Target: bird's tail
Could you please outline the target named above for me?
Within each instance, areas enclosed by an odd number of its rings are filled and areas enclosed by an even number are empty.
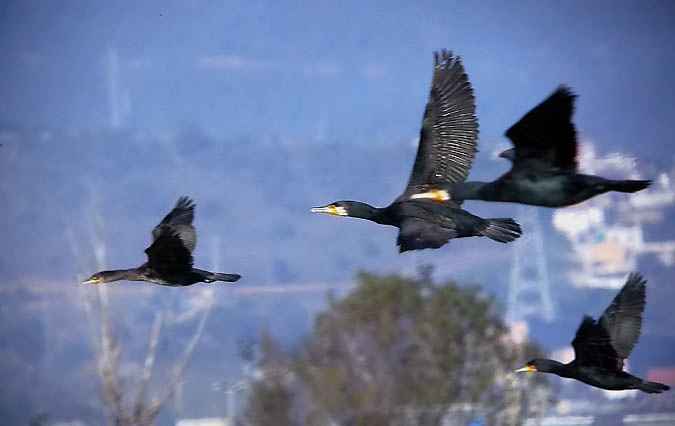
[[[638,385],[637,389],[647,393],[661,393],[670,390],[670,387],[667,385],[655,382],[643,382]]]
[[[500,218],[496,219],[486,219],[483,229],[480,231],[480,235],[487,237],[495,241],[506,243],[510,242],[520,237],[522,231],[520,225],[514,220],[510,218]]]
[[[611,180],[607,185],[610,191],[616,191],[624,193],[633,193],[644,189],[648,187],[652,182],[651,180]]]
[[[242,276],[238,274],[218,273],[212,273],[210,277],[209,278],[213,281],[234,282],[238,281],[241,277]]]

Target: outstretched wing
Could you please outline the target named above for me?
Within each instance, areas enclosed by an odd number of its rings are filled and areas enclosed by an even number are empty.
[[[153,240],[157,240],[159,236],[168,231],[169,234],[176,234],[190,252],[194,251],[196,244],[196,232],[192,223],[194,219],[194,213],[195,203],[189,198],[184,196],[179,198],[175,206],[152,231]]]
[[[179,234],[168,227],[164,227],[159,232],[154,241],[145,251],[147,255],[148,259],[147,265],[163,277],[169,277],[174,275],[186,273],[192,270],[193,260],[190,250],[187,248]]]
[[[560,86],[553,94],[531,110],[510,128],[506,132],[506,136],[511,140],[515,147],[514,168],[526,164],[530,164],[534,161],[541,163],[546,167],[570,170],[577,170],[577,148],[576,131],[572,119],[576,95],[566,86]]]
[[[591,366],[603,368],[612,371],[621,371],[623,368],[623,359],[619,357],[616,351],[612,345],[610,336],[606,329],[597,322],[591,316],[584,316],[572,343],[575,353],[575,363],[585,366]]]
[[[628,278],[626,283],[600,318],[599,323],[602,327],[608,331],[612,344],[618,355],[622,358],[628,358],[631,352],[638,340],[641,332],[642,316],[645,305],[646,282],[639,273],[632,273]]]
[[[626,283],[597,322],[590,317],[585,317],[577,332],[576,336],[572,344],[575,350],[577,362],[583,365],[592,365],[621,370],[623,366],[623,359],[628,358],[640,335],[642,318],[645,304],[646,281],[638,274],[631,274]]]
[[[425,110],[416,159],[406,190],[406,195],[426,190],[430,186],[464,181],[468,175],[476,152],[476,142],[478,134],[478,124],[475,112],[475,101],[472,88],[469,82],[460,58],[447,51],[434,52],[434,71],[430,95]]]

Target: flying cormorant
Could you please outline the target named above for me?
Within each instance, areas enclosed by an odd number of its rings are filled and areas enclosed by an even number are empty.
[[[591,316],[584,316],[572,344],[575,354],[574,360],[567,364],[547,359],[534,359],[516,372],[541,372],[552,373],[562,377],[575,379],[595,387],[610,390],[638,389],[648,393],[660,393],[670,389],[668,385],[645,381],[624,371],[623,370],[624,359],[628,358],[639,337],[641,330],[642,316],[645,304],[645,280],[638,273],[633,273],[597,322]]]
[[[180,197],[172,211],[152,230],[153,242],[145,251],[149,260],[144,264],[134,269],[105,271],[96,273],[82,284],[100,284],[108,282],[123,280],[136,281],[145,281],[167,286],[187,286],[200,282],[210,283],[216,281],[235,282],[242,277],[237,274],[216,273],[194,268],[192,253],[196,244],[196,233],[193,224],[195,203],[187,197]]]
[[[505,133],[515,147],[501,153],[500,157],[508,159],[512,162],[512,169],[493,182],[466,182],[450,183],[435,187],[424,193],[412,194],[412,199],[432,199],[440,201],[450,198],[457,200],[476,200],[510,202],[549,207],[563,207],[579,203],[597,195],[611,191],[631,193],[644,189],[652,182],[648,180],[613,180],[591,175],[577,173],[577,137],[572,118],[575,96],[568,87],[560,86],[554,93],[530,111]]]
[[[439,248],[453,238],[476,236],[484,236],[503,243],[512,241],[521,235],[520,226],[512,219],[484,219],[463,210],[458,202],[438,203],[432,200],[411,200],[409,196],[446,184],[456,183],[466,179],[475,155],[478,130],[473,92],[460,58],[447,51],[434,52],[434,69],[431,89],[424,115],[415,163],[405,192],[387,207],[377,208],[361,202],[351,201],[338,201],[325,206],[312,208],[312,212],[366,219],[381,224],[395,226],[400,229],[397,241],[401,252],[418,249]]]

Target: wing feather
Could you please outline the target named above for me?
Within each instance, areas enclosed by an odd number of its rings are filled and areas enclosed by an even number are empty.
[[[516,123],[506,131],[506,135],[512,142],[515,148],[514,168],[526,164],[542,164],[548,167],[570,170],[577,170],[577,144],[576,131],[572,119],[576,95],[568,87],[561,85],[556,91],[526,114]]]
[[[434,52],[434,72],[430,94],[425,110],[416,159],[405,193],[414,193],[422,191],[433,185],[460,182],[466,179],[477,151],[476,144],[478,133],[478,124],[475,112],[475,101],[472,87],[469,82],[460,58],[447,51]]]
[[[445,225],[431,222],[420,218],[408,217],[401,222],[399,233],[397,240],[397,244],[401,253],[407,251],[431,248],[435,249],[443,246],[451,239],[457,237],[457,232],[451,221],[447,218]]]
[[[174,275],[186,273],[192,270],[193,260],[191,253],[184,243],[179,234],[165,227],[161,231],[151,245],[145,251],[148,258],[147,265],[163,277],[170,277]]]
[[[584,316],[572,343],[575,353],[575,363],[584,366],[591,366],[603,368],[612,371],[620,371],[623,367],[623,359],[619,357],[611,343],[611,339],[606,329],[589,316]]]
[[[626,283],[600,318],[599,323],[607,330],[613,345],[618,355],[623,358],[628,358],[639,338],[641,332],[642,316],[645,307],[646,287],[646,282],[640,274],[632,273],[628,278]]]
[[[194,251],[196,244],[196,232],[192,223],[194,219],[194,213],[195,203],[189,198],[184,196],[179,198],[175,206],[152,231],[153,240],[156,240],[164,231],[168,230],[176,234],[183,242],[185,246],[190,252]]]
[[[623,360],[628,358],[639,338],[641,330],[642,316],[645,304],[646,282],[640,274],[634,273],[629,276],[626,283],[597,322],[587,315],[580,325],[572,344],[574,348],[576,362],[582,365],[592,365],[614,370],[621,370],[623,366]]]

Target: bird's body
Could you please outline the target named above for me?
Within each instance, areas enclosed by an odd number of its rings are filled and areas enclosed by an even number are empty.
[[[145,251],[148,258],[147,262],[136,268],[98,272],[83,283],[97,284],[122,280],[151,282],[158,285],[179,287],[191,285],[200,282],[210,283],[215,281],[236,282],[241,276],[236,274],[215,273],[193,267],[192,252],[196,245],[196,232],[192,223],[194,219],[194,203],[188,197],[181,197],[174,208],[152,231],[153,242]]]
[[[530,111],[507,131],[506,136],[514,143],[514,148],[504,151],[500,156],[512,162],[512,169],[493,182],[460,182],[429,188],[436,192],[415,193],[414,198],[436,198],[439,191],[446,191],[446,197],[456,200],[475,200],[509,202],[548,207],[562,207],[577,204],[595,196],[611,191],[631,193],[644,189],[651,183],[647,180],[615,180],[578,173],[576,130],[572,121],[575,95],[566,87],[562,86],[545,100]]]
[[[632,192],[645,188],[648,184],[644,181],[612,180],[596,176],[563,171],[532,173],[525,171],[512,171],[492,182],[465,182],[449,187],[453,199],[464,200],[475,200],[516,203],[548,207],[564,207],[580,203],[595,196],[609,191]]]
[[[570,377],[592,386],[608,390],[617,390],[640,389],[643,380],[624,371],[619,371],[587,366],[572,366],[574,375]]]
[[[572,342],[575,354],[574,360],[566,364],[546,359],[536,359],[528,362],[526,366],[516,371],[529,372],[537,371],[555,374],[561,377],[576,379],[592,386],[608,390],[619,390],[636,389],[649,393],[658,393],[669,390],[669,386],[658,383],[645,381],[624,371],[624,360],[628,358],[639,338],[645,302],[646,282],[639,274],[631,274],[624,286],[600,318],[596,320],[589,316],[584,317]]]
[[[512,241],[520,236],[520,226],[511,219],[484,219],[463,210],[458,202],[439,203],[429,200],[412,200],[411,196],[437,186],[456,183],[465,180],[475,155],[478,130],[473,92],[460,59],[446,51],[435,53],[434,73],[430,95],[425,109],[417,155],[408,184],[403,194],[387,207],[377,208],[361,202],[351,201],[338,201],[322,207],[313,208],[312,212],[366,219],[381,224],[395,226],[400,229],[397,243],[402,251],[441,247],[451,239],[474,236],[484,236],[503,243]]]
[[[439,248],[445,244],[451,239],[478,236],[486,236],[496,241],[503,242],[508,242],[516,238],[520,233],[520,227],[511,219],[483,219],[451,204],[445,203],[438,203],[428,200],[397,200],[385,208],[376,208],[363,203],[352,201],[340,201],[332,204],[337,208],[343,208],[351,211],[350,217],[366,219],[379,224],[398,227],[400,231],[397,240],[400,252],[429,248]]]
[[[103,271],[99,273],[106,276],[106,282],[123,280],[130,281],[143,281],[165,286],[171,286],[176,287],[187,286],[201,282],[209,283],[217,281],[233,282],[238,280],[240,276],[236,274],[227,274],[215,273],[195,268],[190,269],[192,270],[168,274],[164,273],[160,273],[146,263],[138,267],[125,270]]]

